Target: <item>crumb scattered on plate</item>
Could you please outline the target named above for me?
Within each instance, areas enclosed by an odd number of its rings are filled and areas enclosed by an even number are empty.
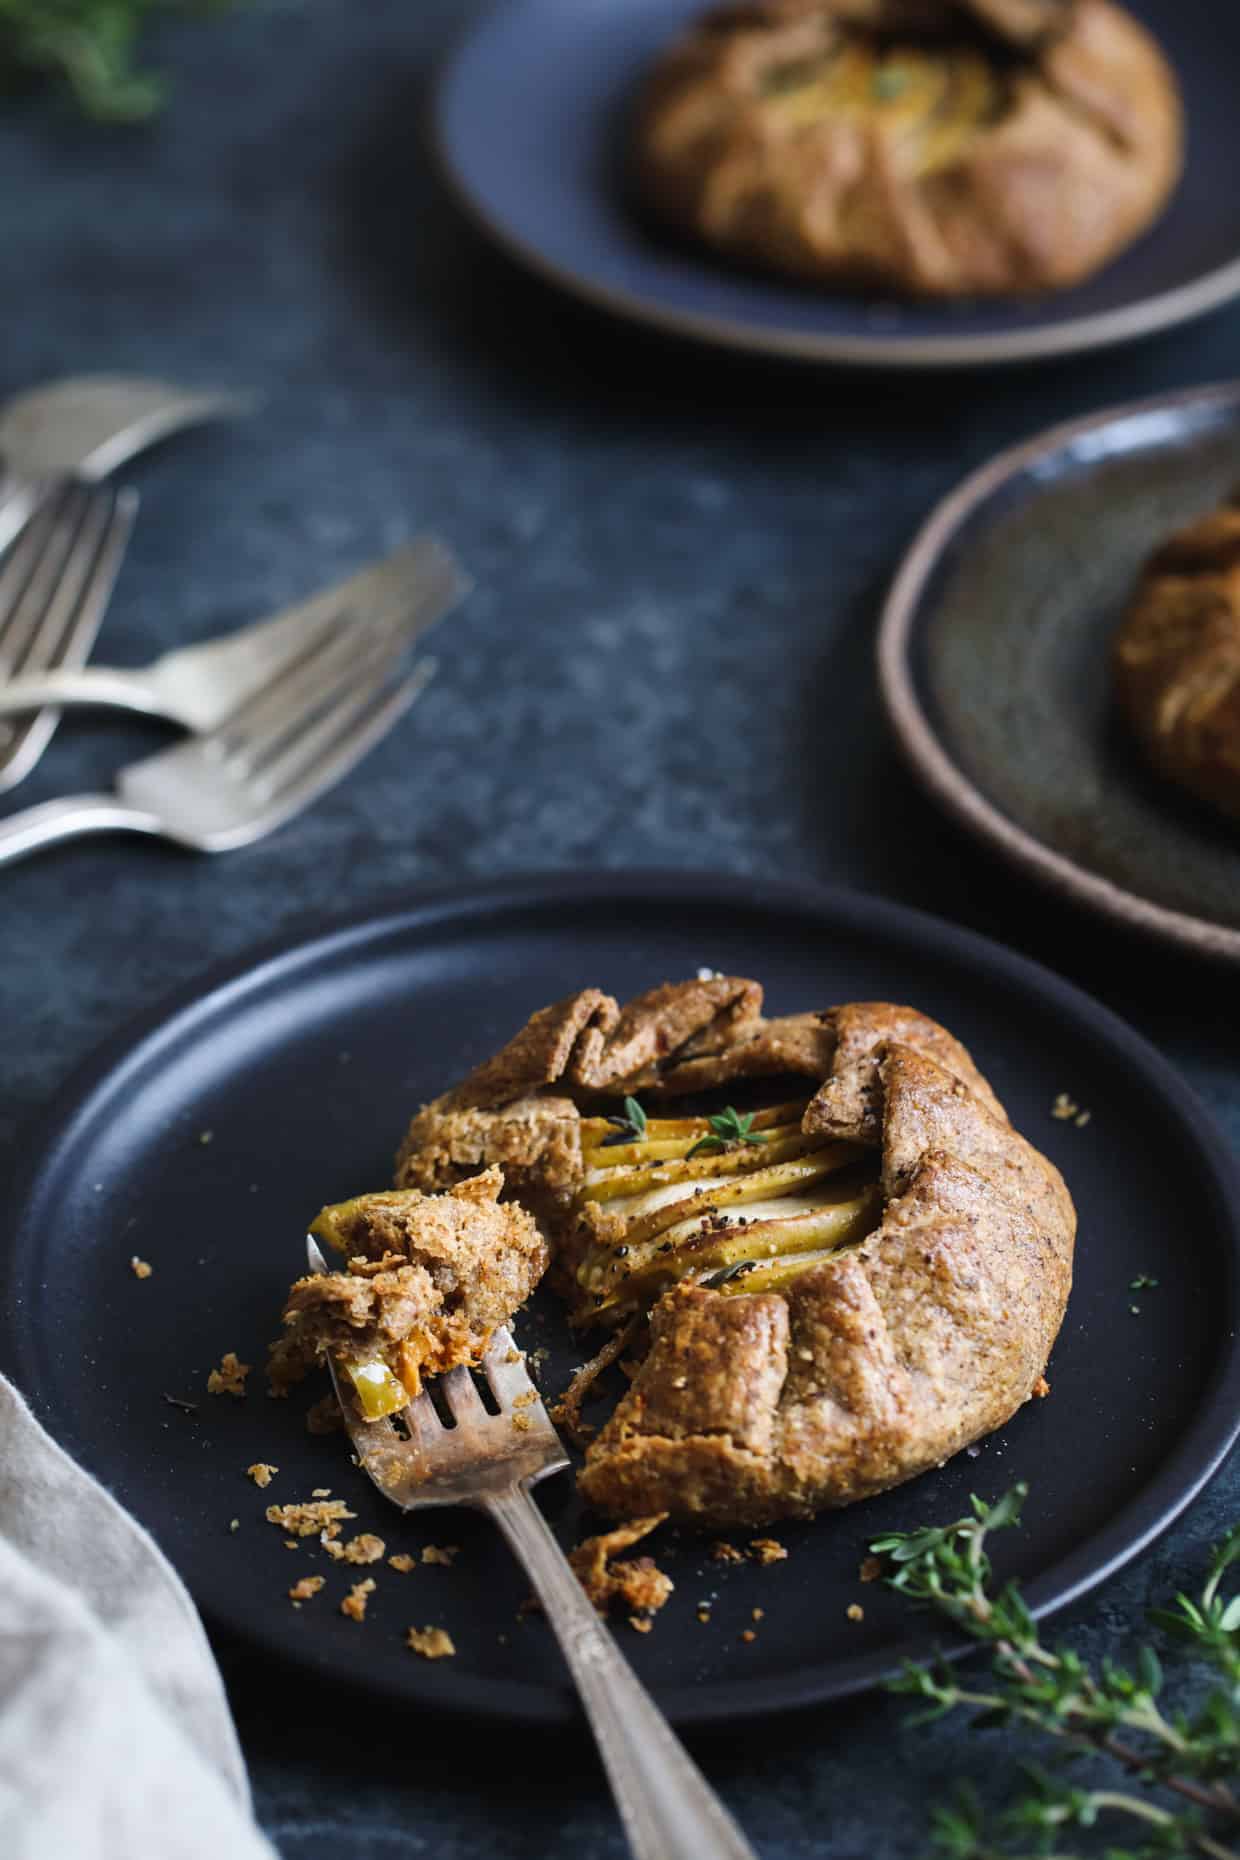
[[[712,1545],[710,1554],[712,1561],[727,1564],[736,1564],[743,1563],[745,1559],[743,1554],[735,1545],[721,1539]]]
[[[388,1558],[389,1566],[401,1573],[409,1573],[416,1567],[416,1559],[408,1553],[397,1553]]]
[[[363,1533],[345,1542],[324,1532],[320,1537],[322,1547],[334,1561],[341,1561],[356,1565],[367,1565],[378,1561],[384,1556],[386,1548],[385,1541],[373,1533]]]
[[[455,1545],[438,1546],[434,1545],[427,1545],[422,1549],[421,1560],[423,1564],[451,1567],[456,1557],[459,1553],[459,1546]]]
[[[324,1500],[293,1502],[268,1507],[265,1514],[269,1522],[300,1537],[313,1536],[335,1525],[332,1536],[338,1533],[340,1522],[355,1517],[342,1500]]]
[[[208,1393],[212,1395],[226,1394],[239,1398],[246,1394],[245,1383],[252,1366],[241,1362],[234,1351],[224,1353],[220,1366],[209,1373],[207,1384]]]
[[[230,1520],[229,1527],[230,1532],[236,1532],[239,1528],[240,1519],[234,1518]]]
[[[322,1499],[331,1497],[332,1493],[330,1488],[320,1487],[312,1489],[312,1498],[317,1499]]]
[[[846,1614],[848,1619],[853,1622],[861,1622],[864,1618],[864,1608],[859,1604],[854,1602],[847,1607]]]
[[[278,1466],[269,1463],[257,1462],[246,1468],[247,1475],[257,1487],[264,1488],[270,1485],[273,1478],[279,1471]]]
[[[130,1267],[133,1274],[138,1280],[145,1280],[152,1275],[153,1269],[150,1263],[135,1255],[130,1259]]]
[[[647,1535],[663,1522],[667,1514],[659,1513],[618,1527],[609,1532],[588,1538],[569,1553],[569,1560],[588,1597],[599,1613],[606,1613],[610,1601],[619,1600],[630,1613],[652,1613],[663,1607],[673,1590],[672,1580],[647,1556],[621,1561],[612,1561],[617,1552],[627,1548]]]
[[[786,1560],[789,1554],[786,1548],[774,1538],[753,1538],[748,1547],[748,1554],[755,1561],[762,1565],[768,1565],[781,1560]]]
[[[743,1642],[748,1644],[756,1641],[757,1636],[753,1629],[746,1629],[742,1631],[740,1638]]]
[[[1051,1113],[1054,1118],[1063,1121],[1071,1121],[1078,1128],[1085,1128],[1091,1120],[1092,1113],[1075,1102],[1067,1092],[1059,1092],[1052,1106]]]
[[[1045,1399],[1051,1393],[1051,1386],[1044,1375],[1039,1375],[1032,1388],[1032,1396],[1039,1399]]]
[[[340,1612],[349,1618],[360,1623],[365,1619],[368,1600],[376,1587],[374,1578],[366,1578],[353,1585],[349,1592],[340,1602]]]
[[[630,1615],[629,1620],[630,1626],[636,1631],[643,1634],[651,1633],[653,1624],[649,1616]]]
[[[859,1569],[859,1578],[862,1583],[870,1583],[876,1580],[881,1576],[883,1569],[883,1561],[876,1555],[867,1555],[862,1562]]]
[[[429,1626],[422,1629],[410,1628],[407,1633],[407,1644],[411,1651],[426,1659],[432,1660],[454,1656],[456,1651],[453,1641],[443,1628]]]
[[[288,1591],[289,1599],[295,1602],[299,1602],[311,1599],[324,1587],[326,1578],[315,1574],[299,1579]]]

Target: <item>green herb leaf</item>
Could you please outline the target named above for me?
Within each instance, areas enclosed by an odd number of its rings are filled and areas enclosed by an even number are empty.
[[[624,1100],[624,1116],[609,1115],[606,1121],[614,1127],[613,1134],[603,1139],[600,1148],[645,1141],[647,1134],[647,1116],[637,1099],[627,1095]]]
[[[737,1143],[756,1144],[767,1141],[767,1133],[753,1130],[755,1113],[740,1114],[729,1105],[721,1112],[710,1117],[711,1133],[701,1138],[687,1153],[686,1160],[698,1155],[722,1151]]]
[[[886,65],[876,70],[871,81],[872,94],[881,101],[888,101],[896,99],[905,93],[909,87],[911,81],[909,72],[894,66]]]
[[[158,15],[185,15],[222,10],[231,0],[0,0],[0,81],[27,73],[55,77],[70,91],[82,112],[98,121],[135,122],[153,115],[164,102],[164,88],[158,77],[140,70],[137,64],[138,40],[145,25]]]

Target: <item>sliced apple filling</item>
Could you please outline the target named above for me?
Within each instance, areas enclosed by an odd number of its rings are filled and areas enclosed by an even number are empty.
[[[742,1116],[730,1108],[712,1117],[648,1120],[634,1100],[626,1100],[626,1118],[582,1120],[584,1177],[576,1198],[576,1321],[615,1324],[652,1304],[669,1285],[686,1278],[728,1292],[779,1289],[842,1246],[858,1241],[872,1230],[882,1215],[874,1156],[857,1146],[801,1132],[805,1102],[785,1103]]]
[[[977,134],[1002,112],[1009,90],[993,61],[978,49],[885,45],[859,38],[813,58],[772,67],[764,83],[766,113],[789,130],[808,129],[830,118],[872,124],[902,150],[915,173],[930,173],[950,165]]]

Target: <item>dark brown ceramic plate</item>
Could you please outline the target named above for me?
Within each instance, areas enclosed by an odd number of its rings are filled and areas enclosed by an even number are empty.
[[[1058,428],[1000,456],[965,481],[930,517],[912,546],[886,600],[879,638],[879,680],[889,720],[917,776],[958,820],[1009,860],[1090,908],[1190,950],[1240,964],[1240,830],[1151,774],[1114,711],[1109,682],[1108,646],[1142,563],[1160,537],[1215,504],[1240,481],[1240,383],[1142,402]]]

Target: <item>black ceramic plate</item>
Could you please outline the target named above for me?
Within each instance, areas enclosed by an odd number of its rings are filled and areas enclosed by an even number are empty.
[[[1233,298],[1240,289],[1240,196],[1232,183],[1240,160],[1240,117],[1235,110],[1234,73],[1240,65],[1240,8],[1214,0],[1127,0],[1131,10],[1155,31],[1175,66],[1185,97],[1189,127],[1187,168],[1182,184],[1159,224],[1111,265],[1079,287],[1045,300],[940,305],[813,290],[729,266],[702,250],[651,234],[631,208],[624,180],[625,121],[636,86],[653,57],[694,17],[708,10],[708,0],[506,0],[477,24],[448,66],[436,104],[436,133],[445,168],[463,202],[495,241],[538,273],[592,303],[651,325],[733,348],[822,362],[918,367],[974,365],[1057,355],[1100,347],[1174,325]]]
[[[154,1531],[207,1613],[278,1655],[399,1700],[523,1720],[566,1721],[573,1707],[544,1622],[516,1619],[526,1585],[490,1526],[468,1514],[444,1512],[409,1524],[384,1505],[350,1463],[345,1442],[304,1432],[305,1395],[269,1401],[257,1367],[246,1400],[205,1397],[206,1373],[228,1349],[259,1366],[288,1280],[300,1270],[305,1217],[324,1201],[385,1182],[407,1113],[502,1043],[534,1006],[592,981],[623,995],[706,964],[763,978],[774,1010],[889,995],[940,1016],[972,1047],[1020,1126],[1064,1168],[1081,1212],[1078,1286],[1049,1372],[1054,1389],[980,1449],[876,1502],[774,1532],[791,1554],[774,1567],[722,1567],[691,1537],[658,1547],[677,1590],[648,1637],[619,1626],[625,1649],[668,1713],[683,1723],[739,1719],[845,1694],[927,1648],[926,1626],[879,1586],[858,1588],[858,1563],[875,1532],[959,1516],[972,1490],[993,1498],[1022,1477],[1032,1485],[1027,1528],[1000,1549],[1002,1571],[1023,1577],[1039,1612],[1063,1605],[1133,1557],[1202,1487],[1238,1430],[1238,1188],[1207,1116],[1157,1054],[1104,1009],[1023,959],[956,929],[877,900],[751,881],[647,875],[518,882],[433,898],[266,953],[150,1016],[74,1081],[34,1143],[16,1203],[5,1281],[2,1354],[56,1434]],[[399,1575],[383,1563],[364,1627],[338,1614],[347,1578],[314,1545],[291,1551],[262,1515],[269,1501],[306,1498],[327,1486],[395,1549],[459,1543],[458,1562]],[[550,1350],[543,1382],[556,1390],[579,1355],[551,1301],[519,1322],[524,1343]],[[427,1665],[402,1648],[405,1627],[445,1624],[458,1645],[457,1658]],[[539,1496],[566,1543],[582,1528],[569,1479],[543,1485]],[[1093,1113],[1083,1130],[1050,1117],[1051,1102],[1065,1089]],[[294,1578],[324,1572],[326,1591],[296,1612],[285,1596]],[[268,1491],[256,1491],[243,1469],[261,1459],[281,1468]],[[765,1611],[753,1644],[740,1641],[756,1606]],[[1152,1273],[1159,1288],[1134,1296],[1130,1280]],[[140,1283],[128,1268],[135,1253],[155,1269]],[[165,1404],[165,1393],[198,1404],[192,1415]]]
[[[879,635],[880,680],[887,713],[915,772],[960,821],[1015,863],[1094,909],[1188,949],[1240,963],[1240,829],[1151,773],[1112,708],[1108,659],[1110,642],[1142,564],[1158,539],[1217,504],[1240,480],[1240,383],[1148,401],[1050,431],[1000,456],[970,478],[933,513],[904,560],[886,604]]]

